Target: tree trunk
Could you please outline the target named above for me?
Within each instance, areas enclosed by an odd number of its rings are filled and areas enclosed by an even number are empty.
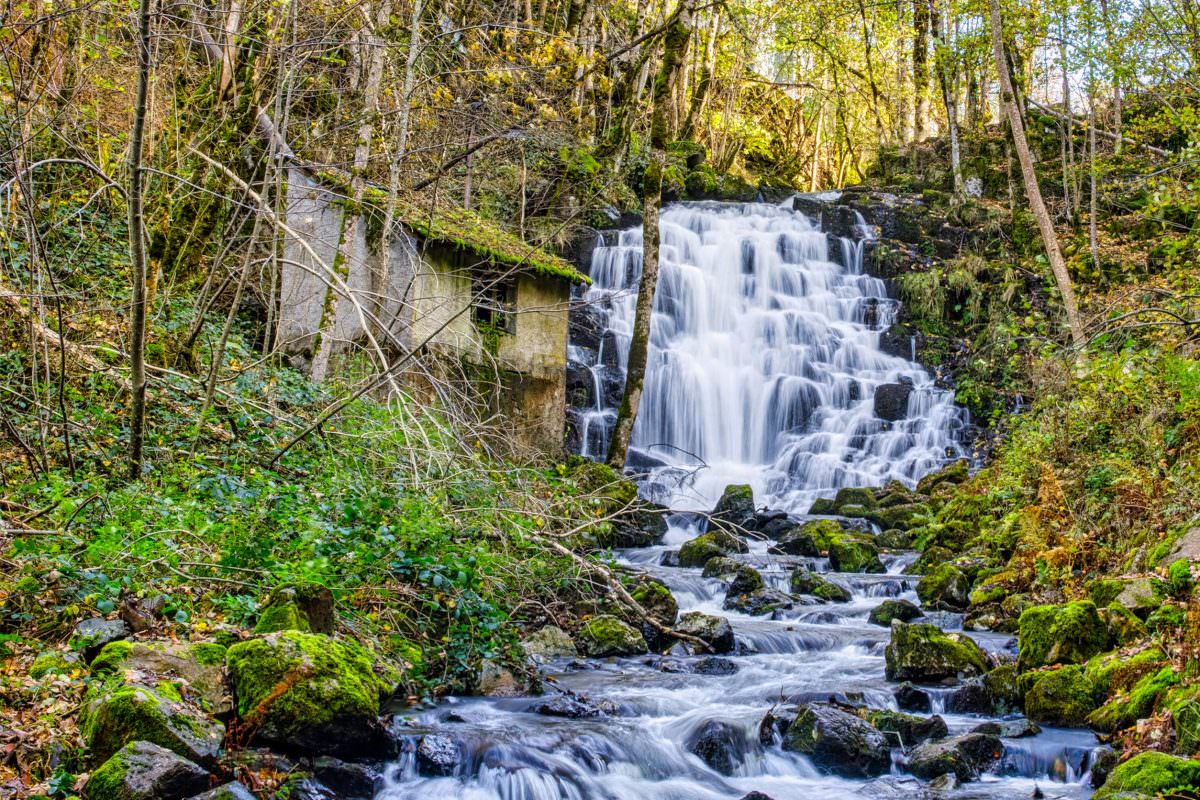
[[[1026,196],[1038,225],[1045,250],[1064,305],[1073,343],[1081,352],[1086,342],[1070,277],[1058,243],[1056,232],[1040,191],[1021,115],[1017,106],[1003,41],[1002,24],[999,0],[989,0],[992,45],[1000,86],[1000,104],[1009,124],[1012,141],[1019,160]]]
[[[915,99],[914,110],[914,133],[916,141],[922,141],[930,135],[928,124],[929,120],[929,107],[928,36],[930,28],[930,9],[928,4],[929,0],[913,0],[913,86]]]
[[[952,73],[950,65],[954,63],[951,57],[949,35],[949,20],[944,20],[936,4],[939,0],[929,0],[930,4],[931,29],[934,37],[934,62],[947,120],[947,129],[951,150],[951,167],[953,179],[953,202],[961,202],[964,196],[965,190],[961,164],[961,147],[959,133],[956,91],[957,76]]]
[[[129,151],[128,230],[133,295],[131,312],[130,375],[131,391],[130,418],[130,454],[129,470],[131,478],[136,479],[142,475],[146,398],[145,343],[146,331],[147,257],[145,245],[145,234],[142,162],[146,123],[148,114],[147,102],[151,68],[151,0],[140,0],[138,16],[138,76]]]
[[[609,448],[608,462],[617,469],[624,468],[643,388],[648,357],[650,329],[658,274],[660,241],[659,222],[662,186],[662,173],[666,163],[666,146],[670,137],[668,118],[672,87],[679,71],[684,66],[691,35],[692,17],[696,0],[682,0],[673,22],[665,35],[663,59],[654,82],[650,144],[651,154],[643,181],[643,264],[627,367],[626,384]]]

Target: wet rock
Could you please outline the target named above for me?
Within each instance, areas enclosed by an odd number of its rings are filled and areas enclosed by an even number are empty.
[[[925,712],[931,711],[931,700],[928,693],[909,682],[904,682],[894,690],[893,695],[896,700],[898,708],[906,711]]]
[[[188,800],[256,800],[255,795],[248,790],[244,785],[235,781],[227,783],[205,792],[193,796]]]
[[[800,526],[789,518],[787,512],[779,511],[762,511],[756,513],[747,527],[771,539],[778,539],[787,533]]]
[[[714,519],[749,528],[753,527],[755,518],[755,508],[752,488],[748,485],[728,485],[717,503],[711,515]]]
[[[909,398],[914,390],[913,384],[895,383],[879,385],[875,390],[874,401],[874,413],[876,417],[888,421],[897,421],[907,418]]]
[[[381,696],[390,695],[393,687],[376,675],[370,656],[356,642],[294,631],[283,631],[233,645],[228,651],[227,664],[239,717],[254,713],[258,738],[299,752],[360,758],[387,757],[392,751],[392,743],[379,719]]]
[[[1113,769],[1104,784],[1093,796],[1093,800],[1114,800],[1119,797],[1153,797],[1179,787],[1200,785],[1200,761],[1185,759],[1156,752],[1143,752],[1131,758]]]
[[[950,564],[941,564],[919,581],[917,588],[917,594],[924,606],[942,610],[961,611],[967,607],[971,585],[966,575],[956,567]]]
[[[916,747],[908,754],[906,769],[915,776],[928,780],[947,774],[952,774],[962,782],[973,780],[1001,757],[1003,753],[1003,745],[998,737],[987,734],[972,733]]]
[[[75,628],[71,641],[71,648],[83,651],[85,661],[90,663],[108,643],[128,638],[131,632],[127,624],[120,620],[109,620],[98,617],[81,621]]]
[[[313,583],[292,583],[280,586],[272,591],[262,609],[255,627],[255,633],[268,633],[286,630],[295,630],[332,636],[335,622],[332,591],[326,587]]]
[[[732,652],[735,646],[735,637],[731,624],[723,617],[696,612],[687,612],[681,616],[675,627],[676,631],[699,638],[708,644],[712,652],[720,654]]]
[[[873,800],[925,800],[929,797],[925,784],[912,777],[888,775],[873,780],[860,787],[856,792],[859,796]]]
[[[1074,665],[1068,665],[1045,673],[1038,677],[1025,697],[1025,714],[1033,722],[1066,727],[1082,727],[1088,722],[1088,716],[1096,707],[1092,684],[1087,678],[1082,668]]]
[[[789,595],[774,589],[763,587],[744,594],[735,594],[732,590],[728,592],[722,606],[729,610],[735,610],[751,616],[765,616],[780,610],[792,607],[793,603],[792,599]]]
[[[597,402],[596,381],[590,368],[585,364],[572,360],[567,363],[566,374],[566,402],[568,406],[584,409],[590,409],[595,407]]]
[[[121,640],[107,644],[93,662],[91,668],[93,675],[100,676],[138,674],[136,679],[154,683],[160,679],[174,684],[186,700],[195,700],[207,714],[222,716],[232,712],[232,699],[225,681],[226,648],[218,644],[205,642],[185,643],[162,641],[131,641]]]
[[[203,768],[171,751],[150,742],[139,741],[128,743],[91,774],[84,788],[84,794],[90,800],[178,800],[203,792],[209,785],[209,773]]]
[[[1095,750],[1090,773],[1090,782],[1092,787],[1098,789],[1104,785],[1112,771],[1120,764],[1120,754],[1116,751],[1107,747],[1102,747]]]
[[[1026,719],[1010,720],[990,721],[978,725],[970,731],[971,733],[984,734],[1009,738],[1024,738],[1034,736],[1041,732],[1041,727]]]
[[[952,773],[948,773],[939,776],[929,781],[928,788],[933,792],[937,794],[943,794],[957,790],[960,786],[960,782],[956,775]]]
[[[727,595],[732,596],[749,594],[764,587],[764,580],[758,571],[747,565],[739,565],[727,587]]]
[[[313,778],[299,777],[284,784],[283,791],[288,800],[343,800],[333,790]]]
[[[903,622],[909,622],[922,616],[922,610],[914,604],[906,600],[889,599],[884,601],[872,609],[868,616],[869,623],[889,628],[893,620],[899,620]]]
[[[667,510],[643,504],[636,508],[628,510],[611,521],[609,531],[605,534],[596,536],[597,542],[601,547],[620,548],[630,548],[647,547],[659,544],[669,528],[665,518]]]
[[[80,714],[80,731],[93,759],[98,762],[108,758],[131,742],[149,742],[172,751],[189,760],[209,764],[215,762],[223,742],[225,730],[223,725],[182,701],[174,687],[164,681],[157,690],[145,686],[117,684],[101,686],[90,695]],[[176,692],[173,697],[164,697],[161,692]]]
[[[797,706],[776,705],[769,709],[760,722],[758,732],[759,742],[765,746],[770,746],[782,741],[785,734],[790,726],[797,719]]]
[[[709,578],[715,578],[726,581],[733,581],[741,569],[753,569],[736,560],[725,556],[715,556],[706,562],[702,571],[702,577]]]
[[[1082,664],[1093,656],[1105,651],[1108,644],[1108,630],[1093,601],[1084,600],[1060,606],[1044,605],[1027,608],[1019,617],[1019,667],[1022,672],[1046,665],[1061,664]]]
[[[712,769],[724,775],[732,775],[743,762],[747,749],[747,742],[744,730],[740,725],[718,720],[709,720],[689,735],[685,742],[685,749],[696,755]]]
[[[1133,612],[1118,603],[1114,602],[1099,612],[1108,629],[1110,643],[1118,648],[1148,637],[1147,629]]]
[[[679,553],[679,565],[685,567],[702,567],[710,558],[748,552],[748,546],[743,540],[719,528],[714,529],[681,545]]]
[[[792,573],[790,579],[790,589],[792,593],[810,595],[829,602],[847,602],[851,600],[852,596],[850,591],[844,587],[822,577],[804,567],[797,567]]]
[[[585,301],[581,299],[575,299],[571,301],[568,319],[568,333],[571,344],[595,351],[599,350],[601,337],[607,326],[607,310],[597,303]]]
[[[855,507],[869,510],[875,508],[876,502],[873,490],[867,488],[851,487],[845,487],[838,490],[834,499],[818,498],[808,512],[813,515],[843,515],[847,507]]]
[[[940,485],[948,483],[953,484],[962,484],[969,476],[969,462],[965,459],[960,459],[936,472],[927,474],[918,481],[916,490],[919,494],[928,495],[932,493],[934,489]]]
[[[738,665],[731,660],[725,658],[715,657],[707,657],[697,660],[693,666],[692,671],[696,674],[720,676],[725,676],[736,674],[739,670]]]
[[[924,717],[888,710],[874,710],[866,712],[864,718],[876,728],[889,736],[889,740],[892,745],[908,748],[933,739],[939,739],[948,735],[948,729],[943,717],[936,715]]]
[[[783,738],[783,749],[806,754],[817,768],[847,777],[872,777],[886,773],[891,765],[888,743],[883,734],[857,716],[829,705],[811,704],[797,708],[795,720],[788,726]]]
[[[605,329],[601,336],[598,352],[599,363],[605,367],[619,369],[622,349],[620,342],[615,332],[610,329]]]
[[[671,550],[663,553],[659,560],[659,565],[673,568],[680,567],[679,555],[679,551]]]
[[[586,655],[592,657],[632,656],[646,653],[648,648],[644,638],[639,631],[616,617],[609,615],[600,615],[587,622],[579,632],[578,637],[582,652]]]
[[[977,676],[987,671],[986,655],[975,642],[963,634],[945,633],[933,625],[916,623],[907,624],[895,619],[891,628],[891,640],[885,649],[886,675],[889,680],[903,681],[935,682],[949,678]]]
[[[504,665],[489,659],[484,659],[480,663],[475,682],[475,690],[478,695],[492,697],[508,697],[521,696],[527,694],[530,688],[526,679]]]
[[[883,530],[901,530],[905,531],[918,527],[924,523],[930,513],[930,507],[924,503],[907,503],[878,509],[864,514],[868,519],[876,524]]]
[[[565,694],[561,694],[549,700],[540,701],[531,706],[530,711],[541,715],[574,719],[598,717],[603,716],[604,712],[595,704],[585,698]]]
[[[416,760],[418,771],[423,775],[431,777],[448,776],[455,774],[463,758],[459,744],[449,737],[435,734],[428,734],[421,737],[416,749]]]
[[[950,713],[973,714],[989,714],[998,712],[993,695],[988,689],[983,679],[979,678],[973,678],[963,682],[945,697],[945,703],[946,711]]]
[[[1145,576],[1127,581],[1113,600],[1115,602],[1130,610],[1140,618],[1144,619],[1161,605],[1153,577]]]
[[[574,657],[578,655],[578,651],[574,642],[566,632],[556,626],[549,625],[542,628],[522,641],[521,645],[526,655],[535,660],[542,662],[561,657]]]
[[[371,800],[385,785],[384,776],[376,770],[366,765],[346,762],[330,757],[319,757],[313,763],[313,774],[321,783],[337,793],[338,797],[348,800]]]
[[[889,550],[905,550],[913,548],[914,538],[910,533],[896,529],[883,530],[876,538],[877,545],[881,548]]]
[[[771,797],[763,793],[756,791],[752,791],[741,798],[740,800],[773,800]]]
[[[666,627],[672,626],[675,622],[678,612],[678,604],[675,598],[665,584],[658,580],[647,576],[640,576],[636,585],[629,590],[632,598],[656,621]]]
[[[863,539],[844,536],[829,544],[828,552],[831,568],[837,572],[848,572],[881,574],[887,571],[879,558],[878,548],[871,542]]]
[[[781,555],[790,555],[806,557],[819,557],[820,549],[811,533],[801,526],[793,526],[779,537],[777,543],[768,549],[772,554]]]

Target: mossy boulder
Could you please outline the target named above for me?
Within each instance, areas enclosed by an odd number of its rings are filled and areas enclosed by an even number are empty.
[[[986,655],[974,641],[962,634],[944,632],[934,625],[917,623],[909,624],[896,620],[891,625],[891,639],[885,650],[886,674],[888,680],[899,681],[934,682],[952,678],[980,676],[987,671]]]
[[[1003,756],[1004,745],[997,735],[974,732],[940,741],[920,745],[908,753],[906,767],[909,772],[922,779],[931,780],[943,775],[952,774],[960,781],[969,781],[974,779]]]
[[[1092,601],[1086,600],[1059,606],[1051,605],[1034,606],[1025,610],[1019,618],[1019,664],[1021,671],[1054,664],[1081,664],[1107,649],[1109,641],[1108,628]]]
[[[127,624],[121,620],[110,620],[99,617],[82,620],[75,628],[70,641],[70,646],[73,650],[82,651],[85,661],[90,663],[108,643],[125,639],[132,633]]]
[[[1151,576],[1144,576],[1137,578],[1120,581],[1120,590],[1106,602],[1097,605],[1107,605],[1112,602],[1118,603],[1131,611],[1141,619],[1145,619],[1161,605],[1157,583]]]
[[[1154,711],[1160,697],[1180,682],[1178,675],[1172,667],[1167,666],[1144,676],[1127,693],[1122,692],[1089,714],[1086,721],[1090,727],[1103,733],[1110,733],[1135,725],[1138,720],[1149,717]]]
[[[755,517],[755,505],[752,487],[748,485],[741,485],[730,485],[726,487],[712,512],[711,516],[716,519],[738,525],[744,525]]]
[[[636,584],[629,590],[631,596],[654,620],[667,627],[673,625],[678,615],[678,602],[665,584],[655,579],[645,576],[641,576]]]
[[[1157,752],[1143,752],[1114,768],[1104,785],[1093,796],[1093,800],[1111,800],[1124,794],[1154,797],[1177,788],[1200,785],[1200,761],[1189,760]]]
[[[763,616],[771,614],[779,610],[790,608],[793,604],[793,600],[789,595],[774,589],[764,586],[749,592],[735,593],[732,588],[727,593],[723,603],[723,608],[740,612],[752,616]]]
[[[868,614],[868,623],[889,628],[893,620],[899,620],[903,622],[909,622],[922,616],[922,612],[919,607],[909,601],[901,599],[885,599]]]
[[[605,548],[627,548],[648,547],[659,543],[667,532],[666,509],[653,506],[645,501],[640,501],[611,520],[607,525],[596,526],[592,532],[598,546]]]
[[[634,503],[638,497],[638,488],[636,483],[622,475],[606,463],[592,461],[587,458],[571,459],[568,475],[584,492],[591,494],[600,500],[602,508],[606,513],[614,513]]]
[[[574,657],[578,655],[577,647],[568,633],[553,625],[546,625],[520,642],[523,649],[527,656],[537,661],[545,661],[556,658],[565,657]]]
[[[810,520],[801,527],[801,531],[809,536],[819,551],[826,551],[832,543],[841,540],[846,533],[846,529],[838,522],[833,520]]]
[[[797,594],[810,595],[829,602],[847,602],[851,600],[852,596],[849,590],[803,567],[797,567],[792,573],[790,579],[790,589],[792,593]]]
[[[89,800],[180,800],[199,794],[209,787],[210,775],[206,770],[171,751],[150,742],[138,741],[126,745],[113,755],[91,774],[84,788],[84,796]]]
[[[911,532],[894,529],[881,531],[875,538],[877,546],[883,549],[890,550],[907,550],[912,548],[914,544],[914,537]]]
[[[1148,629],[1133,612],[1118,603],[1114,602],[1100,611],[1101,616],[1108,628],[1110,643],[1115,646],[1124,646],[1148,637]]]
[[[924,575],[933,571],[936,567],[953,559],[954,555],[949,549],[938,545],[931,545],[926,548],[918,559],[904,569],[904,574],[915,575]]]
[[[741,563],[730,579],[727,589],[727,596],[734,596],[747,595],[763,588],[765,584],[761,574],[754,568]]]
[[[796,526],[784,533],[770,549],[771,553],[779,555],[790,555],[806,557],[819,557],[821,549],[813,535],[808,529],[807,526]]]
[[[1200,751],[1200,686],[1173,687],[1160,701],[1160,707],[1170,712],[1174,735],[1174,752],[1184,755],[1193,755]]]
[[[884,573],[886,570],[879,558],[879,552],[874,543],[866,538],[844,535],[829,544],[828,552],[831,568],[837,572],[860,573]]]
[[[290,583],[278,587],[271,592],[260,613],[254,631],[259,634],[290,630],[333,635],[335,623],[332,591],[328,588],[316,583]]]
[[[37,681],[48,675],[68,675],[77,670],[86,672],[88,668],[84,665],[78,655],[72,652],[66,652],[55,650],[48,650],[39,654],[32,663],[29,670],[29,677]]]
[[[1146,618],[1146,627],[1151,631],[1157,633],[1169,633],[1182,627],[1186,623],[1187,612],[1184,606],[1177,603],[1168,602],[1163,603]]]
[[[939,739],[948,735],[948,728],[943,718],[938,715],[926,717],[884,709],[867,709],[860,713],[866,721],[888,736],[890,744],[906,748],[934,739]]]
[[[154,688],[112,681],[93,686],[80,712],[79,729],[93,762],[104,762],[132,741],[150,742],[190,760],[208,764],[215,762],[221,748],[225,731],[224,726],[184,701],[177,687],[165,681]]]
[[[632,656],[646,653],[648,649],[645,639],[638,630],[614,616],[602,615],[589,620],[580,630],[577,637],[582,651],[585,655],[592,657]]]
[[[392,747],[379,720],[381,698],[391,694],[395,684],[376,675],[371,657],[356,642],[296,631],[282,631],[233,645],[227,652],[227,666],[239,718],[254,730],[259,739],[298,752],[360,758],[383,755]]]
[[[684,543],[681,547],[679,553],[679,566],[684,567],[702,568],[710,558],[748,552],[748,546],[743,540],[719,528],[714,528],[708,532]]]
[[[1132,654],[1125,652],[1115,652],[1094,657],[1085,666],[1085,673],[1089,682],[1094,688],[1097,699],[1100,700],[1110,695],[1128,691],[1145,676],[1158,671],[1166,661],[1166,655],[1159,647],[1151,647]]]
[[[969,603],[970,583],[965,573],[949,563],[940,565],[920,580],[917,586],[917,593],[923,605],[940,610],[959,611],[964,610]]]
[[[905,531],[920,526],[931,513],[930,507],[925,504],[915,503],[896,505],[885,508],[876,508],[865,516],[884,530],[889,530],[893,529]]]
[[[696,637],[704,641],[712,652],[720,654],[731,652],[735,646],[735,634],[728,620],[723,617],[694,611],[682,615],[674,628],[678,632]]]
[[[1087,723],[1088,717],[1096,707],[1093,688],[1081,666],[1068,665],[1043,673],[1039,673],[1025,697],[1025,715],[1034,722],[1067,727],[1082,727]]]
[[[726,581],[731,581],[745,565],[735,559],[724,556],[716,556],[705,562],[701,577],[710,578],[715,578]]]
[[[831,515],[864,516],[870,510],[876,507],[876,500],[874,491],[869,488],[846,487],[839,490],[834,498],[818,498],[810,508],[809,514],[816,515]],[[847,514],[847,509],[851,509],[851,513]]]
[[[797,708],[795,717],[783,734],[782,749],[807,755],[812,763],[820,770],[848,777],[872,777],[886,773],[891,765],[889,744],[883,733],[855,715],[832,706],[823,704],[809,704]]]
[[[993,710],[997,713],[1004,714],[1016,712],[1024,708],[1025,688],[1020,680],[1016,664],[1004,664],[984,674],[983,685],[989,695]]]
[[[927,495],[932,493],[934,489],[940,485],[948,483],[957,485],[966,481],[969,476],[969,462],[965,459],[960,459],[938,471],[926,475],[918,481],[916,489],[917,493]]]
[[[164,641],[118,641],[107,644],[93,662],[92,673],[99,676],[120,675],[129,670],[151,675],[158,679],[174,680],[181,679],[186,683],[189,694],[194,696],[205,712],[220,716],[232,711],[232,700],[225,681],[226,647],[208,642],[183,643]]]

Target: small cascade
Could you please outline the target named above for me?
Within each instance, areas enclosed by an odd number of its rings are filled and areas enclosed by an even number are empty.
[[[964,453],[958,441],[968,416],[916,361],[882,352],[879,337],[895,320],[899,305],[888,297],[884,281],[863,273],[864,245],[874,230],[859,215],[856,236],[837,239],[840,252],[830,255],[830,238],[802,215],[780,205],[699,203],[669,206],[662,214],[660,275],[654,305],[647,375],[629,460],[631,466],[652,472],[643,491],[674,508],[709,509],[727,483],[751,483],[757,497],[774,508],[802,511],[813,498],[846,486],[881,485],[894,478],[912,485],[919,476]],[[621,395],[641,271],[642,231],[635,227],[597,245],[592,254],[591,285],[582,296],[580,314],[589,314],[600,333],[589,341],[574,340],[569,354],[577,375],[586,375],[588,404],[572,411],[579,453],[594,459],[605,458]],[[908,404],[893,422],[876,415],[876,391],[885,384],[899,387]]]

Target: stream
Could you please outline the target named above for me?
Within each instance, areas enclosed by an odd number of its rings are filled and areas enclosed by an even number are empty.
[[[651,335],[649,366],[629,463],[640,474],[642,495],[673,510],[663,542],[616,553],[620,563],[665,582],[681,609],[723,616],[731,622],[737,647],[725,656],[691,655],[680,645],[666,655],[603,659],[559,658],[541,665],[549,687],[584,697],[595,714],[574,718],[535,713],[539,698],[452,698],[405,721],[413,731],[433,731],[453,742],[459,756],[452,774],[430,775],[411,752],[389,767],[381,798],[447,800],[736,800],[756,791],[774,800],[825,798],[1029,798],[1086,798],[1092,793],[1086,775],[1098,742],[1088,730],[1042,729],[1037,735],[1003,739],[1003,755],[979,780],[936,790],[904,773],[900,749],[893,752],[891,774],[854,780],[819,771],[806,757],[760,739],[760,722],[776,704],[827,700],[896,710],[895,686],[884,678],[884,652],[890,629],[868,623],[869,611],[889,597],[916,602],[916,576],[902,574],[916,553],[884,554],[885,574],[832,573],[827,559],[769,554],[768,541],[749,539],[749,551],[735,558],[758,569],[769,587],[787,592],[790,571],[801,563],[852,592],[849,603],[826,603],[800,597],[792,608],[757,618],[723,608],[726,584],[695,569],[667,566],[680,545],[702,532],[703,518],[685,512],[711,510],[728,484],[751,484],[756,503],[803,521],[813,500],[848,486],[881,486],[893,479],[909,485],[964,453],[959,438],[970,419],[905,350],[885,353],[880,340],[899,308],[882,281],[863,273],[863,243],[872,230],[861,223],[855,237],[836,240],[787,205],[702,203],[670,205],[662,216],[662,264]],[[570,351],[575,445],[584,456],[603,457],[620,397],[641,261],[641,228],[604,235],[591,256],[592,285],[582,295]],[[699,730],[715,721],[736,732],[723,751],[728,768],[718,771],[688,749]],[[953,736],[994,718],[955,712],[954,687],[923,687],[932,712],[940,712]],[[986,651],[1015,651],[1016,641],[1007,634],[969,632]],[[876,414],[881,394],[900,398],[899,418],[887,422]],[[961,630],[961,615],[938,612],[927,616],[946,630]]]

